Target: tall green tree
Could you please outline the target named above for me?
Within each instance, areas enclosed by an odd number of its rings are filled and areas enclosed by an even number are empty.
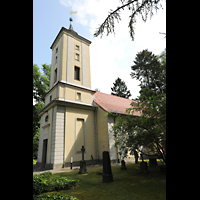
[[[33,64],[33,97],[36,101],[37,102],[34,106],[33,104],[33,157],[36,158],[37,158],[37,153],[39,140],[40,124],[40,116],[39,118],[38,113],[44,106],[44,97],[45,93],[49,90],[50,82],[50,69],[51,69],[50,65],[44,64],[42,66],[42,73],[40,72],[39,67],[35,64]]]
[[[40,117],[38,116],[38,112],[44,107],[44,103],[42,102],[38,102],[34,105],[33,106],[33,157],[36,158],[37,158],[38,145],[39,141],[40,125]]]
[[[50,65],[44,64],[42,65],[42,69],[43,73],[41,73],[37,64],[33,64],[33,97],[36,101],[43,102],[44,102],[45,99],[44,98],[45,93],[49,90],[50,82],[50,72],[51,68]]]
[[[112,90],[111,94],[117,96],[121,97],[126,98],[128,99],[131,95],[130,90],[128,90],[126,85],[125,82],[118,77],[113,84],[113,87],[110,89]]]
[[[119,6],[114,10],[110,10],[108,14],[108,15],[104,21],[99,27],[94,34],[95,38],[96,37],[100,35],[103,36],[104,31],[106,31],[108,36],[111,33],[115,33],[114,29],[115,27],[115,19],[118,23],[121,19],[120,15],[122,11],[124,11],[126,7],[130,13],[129,19],[130,18],[128,26],[129,28],[130,37],[134,40],[134,34],[135,34],[134,30],[134,26],[136,22],[138,17],[141,17],[145,23],[149,16],[151,18],[156,13],[158,9],[162,8],[162,4],[161,1],[163,0],[120,0]]]
[[[153,54],[152,52],[146,49],[136,54],[136,55],[133,66],[131,66],[132,71],[130,75],[131,75],[131,77],[136,79],[140,81],[139,85],[141,89],[139,90],[140,95],[145,95],[149,97],[151,97],[157,94],[158,93],[166,93],[165,78],[164,80],[165,74],[165,69],[161,67],[161,64],[159,60],[160,57]],[[143,102],[145,102],[144,98],[143,100],[140,98]]]
[[[166,87],[165,89],[166,83],[166,53],[164,50],[159,58],[160,65],[158,66],[162,69],[163,77],[158,81],[162,82],[164,90],[157,90],[157,92],[152,92],[151,86],[151,81],[147,81],[148,84],[145,85],[145,92],[141,93],[138,99],[138,103],[134,102],[131,103],[131,107],[127,111],[127,115],[117,115],[118,119],[116,123],[113,128],[115,134],[114,135],[116,138],[116,144],[119,148],[121,153],[128,152],[128,149],[133,154],[134,150],[137,150],[143,154],[148,155],[150,154],[140,147],[143,146],[149,149],[153,153],[163,159],[166,164],[166,149],[165,145],[166,141]],[[147,73],[138,73],[138,77],[142,83],[144,78],[147,80]],[[139,111],[142,115],[138,117],[133,117],[132,115],[134,111]],[[148,95],[151,94],[152,96]]]

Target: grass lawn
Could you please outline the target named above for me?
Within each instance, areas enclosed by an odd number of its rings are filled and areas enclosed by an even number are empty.
[[[75,196],[80,200],[125,200],[166,200],[166,177],[163,173],[159,172],[150,172],[144,175],[141,174],[139,168],[139,164],[127,164],[127,170],[120,170],[121,166],[112,167],[113,179],[115,180],[111,183],[102,183],[102,175],[98,175],[97,172],[103,172],[103,169],[95,169],[89,170],[87,174],[80,174],[76,171],[70,172],[65,172],[53,174],[52,177],[59,176],[71,178],[80,180],[78,181],[76,188],[64,191],[60,191],[57,193],[63,193],[67,195]],[[51,192],[45,194],[56,193],[55,191]]]

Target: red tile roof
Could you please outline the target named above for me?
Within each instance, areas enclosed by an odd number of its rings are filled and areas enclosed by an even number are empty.
[[[137,103],[137,101],[132,100],[120,97],[113,95],[107,94],[100,92],[96,92],[95,95],[95,103],[96,103],[105,110],[105,111],[114,113],[127,114],[126,111],[126,109],[132,107],[129,105],[133,102]],[[135,111],[133,114],[134,116],[138,116],[142,115],[140,113]]]

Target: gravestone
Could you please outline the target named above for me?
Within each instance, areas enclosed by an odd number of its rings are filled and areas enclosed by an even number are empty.
[[[147,173],[148,171],[147,162],[142,161],[140,164],[140,169],[142,173]]]
[[[113,182],[113,177],[112,173],[110,160],[109,153],[108,151],[104,151],[103,154],[103,182],[110,183],[108,182]]]
[[[127,169],[125,163],[126,163],[123,159],[121,162],[121,170],[126,170]]]
[[[84,155],[85,149],[83,145],[81,149],[82,155],[82,160],[80,161],[80,165],[79,174],[83,174],[87,173],[86,165],[86,161],[84,159]]]
[[[156,158],[149,158],[149,170],[152,171],[158,171],[159,169],[159,168]]]
[[[140,169],[142,173],[147,173],[148,171],[147,162],[144,162],[143,158],[143,154],[141,154],[142,162],[140,164]]]
[[[82,160],[84,160],[84,155],[85,149],[83,145],[81,149],[82,155]]]
[[[93,166],[93,161],[94,159],[92,155],[91,156],[92,164]]]
[[[138,162],[138,154],[136,150],[134,150],[135,162],[136,165]]]

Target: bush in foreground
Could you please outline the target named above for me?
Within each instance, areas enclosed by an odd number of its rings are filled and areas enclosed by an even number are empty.
[[[80,200],[77,198],[72,196],[68,196],[64,194],[55,193],[53,194],[48,195],[46,194],[39,195],[33,199],[36,200],[56,200],[54,199],[58,200],[56,199],[60,200],[62,199],[63,200]]]
[[[51,172],[46,172],[36,175],[33,176],[33,194],[36,195],[37,195],[44,192],[56,191],[69,189],[74,186],[76,186],[76,184],[78,180],[74,180],[63,177],[56,177],[52,179],[50,179],[50,178],[52,174]]]

